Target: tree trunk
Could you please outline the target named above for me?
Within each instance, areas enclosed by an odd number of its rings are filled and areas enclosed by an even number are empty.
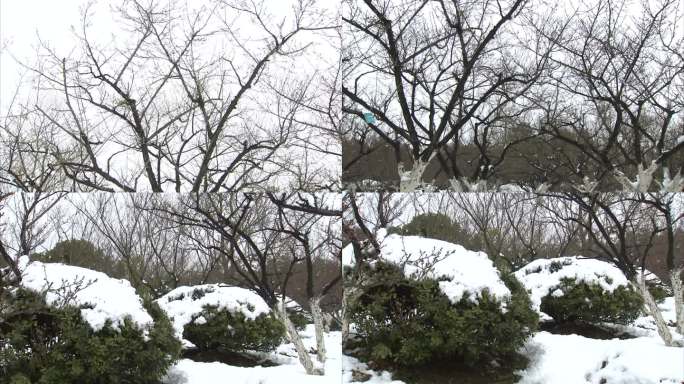
[[[314,367],[314,365],[295,327],[289,319],[284,302],[276,304],[276,308],[277,314],[279,319],[285,327],[288,340],[293,343],[297,352],[299,360],[308,375],[323,375],[323,371]]]
[[[682,283],[681,275],[684,267],[672,269],[670,276],[674,297],[675,302],[676,324],[677,331],[684,336],[684,287]]]
[[[356,289],[351,287],[349,288],[345,288],[343,292],[342,309],[342,322],[341,326],[342,340],[343,346],[346,341],[349,335],[350,321],[351,312],[350,311],[350,306],[353,300],[353,296],[355,295]]]
[[[635,181],[632,181],[621,172],[617,171],[615,177],[622,186],[625,192],[636,192],[643,193],[647,192],[653,181],[653,175],[658,168],[658,164],[654,160],[646,169],[642,164],[638,164],[638,173]]]
[[[637,276],[637,285],[648,310],[648,311],[655,321],[658,333],[664,342],[666,346],[673,346],[673,340],[672,335],[663,318],[659,308],[658,308],[656,303],[649,291],[647,287],[645,279],[641,276]]]
[[[400,179],[400,192],[412,192],[416,190],[421,185],[422,181],[422,177],[425,170],[429,162],[423,162],[419,159],[414,162],[412,169],[408,171],[404,171],[403,164],[400,163],[398,167],[398,171]]]
[[[334,316],[329,313],[325,313],[323,314],[324,322],[324,331],[326,332],[330,332],[332,325],[335,321]]]
[[[487,181],[485,180],[479,179],[471,183],[465,177],[460,179],[453,178],[449,180],[451,191],[456,192],[487,192],[488,190]]]
[[[672,177],[670,175],[669,169],[665,166],[663,173],[664,173],[662,185],[661,192],[666,193],[675,193],[680,192],[684,190],[684,177],[680,171]]]
[[[317,348],[317,358],[320,363],[325,363],[326,359],[326,353],[324,335],[324,331],[325,331],[323,315],[320,306],[321,296],[316,296],[310,299],[310,306],[314,323],[315,329],[315,333]]]

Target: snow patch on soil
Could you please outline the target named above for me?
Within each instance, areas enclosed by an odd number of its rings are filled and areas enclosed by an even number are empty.
[[[263,355],[272,361],[276,361],[282,365],[270,367],[238,367],[216,362],[212,363],[195,362],[188,359],[179,360],[169,371],[164,380],[165,384],[215,384],[228,382],[238,384],[280,384],[285,383],[318,384],[339,384],[341,380],[341,332],[329,332],[324,335],[326,344],[327,356],[324,376],[307,375],[304,369],[298,361],[297,354],[293,344],[289,343],[282,344],[275,352]],[[304,331],[300,332],[305,346],[310,351],[316,347],[314,325],[308,325]],[[310,353],[312,360],[316,359],[315,354]]]
[[[666,346],[658,339],[651,337],[645,337],[623,340],[618,339],[606,340],[592,339],[576,335],[559,335],[546,332],[540,332],[528,341],[522,352],[531,360],[528,369],[518,372],[522,377],[518,384],[597,384],[601,383],[620,384],[650,383],[679,384],[684,380],[684,349]]]
[[[387,371],[376,371],[369,368],[367,364],[351,356],[343,355],[343,367],[342,382],[350,384],[407,384],[402,381],[392,379],[392,374]],[[355,374],[358,375],[360,374],[364,376],[363,379],[359,378],[359,380],[364,380],[365,381],[355,381]]]

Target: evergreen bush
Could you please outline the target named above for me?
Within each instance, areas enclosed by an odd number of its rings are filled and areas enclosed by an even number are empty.
[[[32,260],[48,263],[61,263],[90,269],[106,273],[111,276],[120,276],[123,272],[121,266],[117,266],[113,259],[105,254],[102,250],[92,243],[86,240],[66,240],[57,243],[52,249],[43,253],[36,253],[31,256]]]
[[[175,339],[172,325],[161,309],[153,302],[145,299],[144,306],[154,321],[153,327],[146,332],[128,318],[120,327],[114,328],[109,320],[101,330],[95,331],[83,320],[79,307],[73,306],[54,307],[46,304],[44,297],[36,292],[20,288],[11,293],[5,292],[0,330],[0,369],[0,384],[38,383],[43,384],[95,383],[99,384],[130,383],[151,384],[160,383],[163,376],[180,354],[180,342]]]
[[[579,321],[591,323],[608,322],[622,324],[627,324],[635,320],[641,313],[643,306],[643,301],[639,293],[630,286],[620,286],[611,292],[604,290],[599,284],[590,284],[570,278],[561,279],[561,285],[557,288],[563,294],[552,292],[542,298],[540,309],[558,322],[572,322]]]
[[[389,235],[394,233],[405,236],[418,236],[440,240],[455,243],[462,244],[463,240],[462,231],[459,225],[448,216],[440,213],[426,213],[417,215],[408,223],[399,227],[393,227],[388,230]]]
[[[193,343],[201,351],[213,350],[238,352],[247,350],[262,351],[272,351],[284,341],[285,330],[280,321],[272,314],[262,314],[252,320],[240,312],[232,313],[227,309],[214,306],[205,306],[200,314],[196,315],[191,323],[185,326],[183,337]]]
[[[511,299],[505,303],[506,310],[502,311],[500,301],[484,292],[475,304],[466,297],[454,304],[439,290],[439,281],[434,279],[417,280],[406,278],[398,267],[389,263],[377,263],[373,283],[369,284],[353,309],[352,315],[363,351],[374,361],[406,366],[419,365],[435,359],[446,359],[459,358],[467,365],[474,365],[484,361],[512,356],[536,328],[538,316],[531,308],[528,294],[513,276],[505,276],[504,281],[512,293]]]

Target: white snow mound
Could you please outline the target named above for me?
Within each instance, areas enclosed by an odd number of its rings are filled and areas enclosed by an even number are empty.
[[[37,261],[29,261],[28,256],[22,256],[19,260],[18,264],[22,274],[22,280],[21,285],[25,288],[41,292],[47,289],[46,300],[49,305],[59,305],[68,304],[77,306],[89,305],[81,310],[82,318],[97,332],[104,327],[107,320],[111,321],[113,328],[120,328],[124,323],[125,318],[129,317],[141,329],[146,330],[153,325],[153,319],[144,308],[142,299],[138,295],[128,280],[112,278],[103,273],[84,268],[57,263],[44,263]]]
[[[160,307],[165,311],[172,322],[178,339],[183,341],[186,347],[193,346],[190,342],[182,338],[184,327],[193,321],[201,323],[205,319],[199,315],[205,306],[215,306],[219,309],[225,309],[232,313],[242,313],[247,319],[254,320],[260,315],[269,313],[270,309],[264,300],[257,294],[247,289],[219,284],[207,284],[203,285],[178,287],[157,300]]]
[[[559,287],[563,278],[573,278],[580,282],[600,285],[606,292],[611,292],[621,286],[628,286],[629,282],[623,273],[616,267],[609,263],[595,259],[585,258],[578,256],[534,260],[514,273],[517,279],[523,284],[530,294],[531,301],[534,309],[541,313],[540,308],[542,298],[549,294],[559,297],[564,294]]]
[[[498,271],[485,253],[470,251],[459,245],[439,240],[413,236],[403,236],[395,234],[387,235],[382,229],[378,234],[377,238],[381,248],[380,257],[384,260],[402,266],[405,276],[418,278],[422,277],[439,278],[444,277],[449,280],[439,282],[440,290],[449,298],[452,303],[457,303],[468,294],[468,300],[477,303],[485,289],[489,294],[502,302],[502,308],[505,308],[505,301],[510,297],[511,293],[501,279]],[[353,250],[349,244],[342,253],[348,265],[353,262]]]
[[[682,348],[666,347],[659,338],[645,337],[624,340],[616,339],[608,340],[592,339],[576,335],[559,335],[546,332],[538,332],[521,351],[530,359],[530,364],[525,370],[518,372],[522,377],[518,384],[576,384],[580,383],[593,384],[605,383],[618,384],[680,384],[684,379],[684,366],[682,362]]]

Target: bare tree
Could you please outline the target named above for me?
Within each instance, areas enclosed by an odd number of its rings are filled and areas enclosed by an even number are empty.
[[[342,304],[342,336],[343,344],[348,340],[351,315],[352,310],[368,282],[368,276],[364,270],[367,262],[377,257],[380,252],[380,245],[376,238],[376,231],[382,227],[368,225],[368,218],[363,209],[363,204],[355,193],[347,193],[344,197],[343,207],[344,211],[342,228],[344,243],[347,247],[351,245],[354,269],[345,274],[344,289]],[[377,195],[379,199],[376,207],[385,207],[383,200],[389,200],[387,195]],[[384,210],[381,222],[387,221],[388,210]],[[360,195],[366,197],[370,195]]]
[[[59,192],[37,192],[35,193],[17,193],[11,194],[12,198],[7,200],[5,211],[12,217],[8,219],[12,224],[5,233],[5,239],[8,250],[18,255],[28,255],[33,253],[38,249],[48,244],[52,240],[54,227],[52,228],[49,215],[52,211],[60,202],[66,194]]]
[[[335,187],[336,170],[323,166],[335,153],[337,142],[316,133],[334,131],[336,122],[334,94],[325,94],[321,89],[332,92],[336,80],[330,68],[311,68],[311,58],[335,30],[334,17],[314,0],[294,0],[275,9],[262,1],[220,0],[196,7],[178,7],[172,2],[126,0],[112,9],[120,23],[116,26],[129,35],[125,43],[116,40],[104,45],[91,30],[95,12],[91,2],[83,11],[82,24],[73,34],[78,48],[67,58],[41,40],[40,63],[25,65],[38,84],[31,84],[34,94],[7,114],[6,122],[1,125],[2,141],[8,143],[7,153],[2,153],[2,181],[26,190],[145,191],[173,191],[214,192],[276,188],[286,181],[310,188]],[[317,87],[325,81],[333,82],[327,87]],[[308,164],[292,168],[303,161]]]
[[[543,116],[538,123],[538,133],[547,139],[571,177],[565,184],[597,183],[596,190],[620,190],[641,192],[659,188],[668,193],[684,190],[680,172],[684,142],[680,138],[684,133],[682,121],[684,80],[684,41],[678,28],[682,10],[677,0],[644,1],[635,6],[623,0],[602,0],[579,5],[571,16],[552,16],[537,19],[535,23],[539,35],[550,41],[555,50],[550,56],[550,68],[536,88],[536,99]],[[541,158],[537,165],[540,172],[552,176],[554,163]],[[562,26],[562,33],[556,33],[558,24]]]
[[[7,279],[10,285],[15,281],[21,281],[22,276],[14,259],[11,257],[5,244],[5,240],[0,234],[0,256],[2,257],[2,261],[8,266],[9,272],[15,275],[13,279]],[[3,230],[0,233],[5,233],[5,223],[1,220],[4,215],[4,210],[6,202],[13,194],[8,193],[6,194],[0,194],[0,230]],[[4,289],[5,282],[6,278],[3,273],[0,277],[0,282],[3,285],[0,285],[0,289]]]
[[[654,318],[658,332],[666,345],[673,345],[674,341],[658,307],[648,289],[644,276],[647,258],[651,255],[650,250],[653,246],[655,238],[659,233],[674,231],[674,218],[681,219],[673,210],[672,201],[675,194],[625,194],[615,193],[589,194],[578,192],[569,192],[560,194],[548,195],[551,200],[556,199],[571,202],[574,209],[572,211],[555,209],[551,211],[561,221],[574,223],[582,227],[585,233],[591,240],[591,246],[587,251],[589,256],[609,262],[619,268],[642,295],[649,314]],[[676,247],[673,236],[668,236],[667,253],[673,252]],[[677,295],[682,296],[681,291]]]
[[[328,207],[315,195],[304,196],[300,194],[297,199],[299,203],[288,203],[286,196],[277,197],[269,193],[269,198],[278,208],[277,229],[281,232],[289,236],[300,244],[300,251],[293,250],[294,254],[302,254],[306,267],[306,295],[314,322],[317,345],[318,362],[325,363],[326,359],[326,350],[324,336],[324,317],[320,304],[322,297],[329,293],[342,279],[341,272],[326,283],[318,293],[314,291],[315,282],[314,259],[335,255],[341,266],[340,224],[339,220],[328,220],[325,228],[318,228],[317,222],[323,217],[341,218],[341,210]],[[284,295],[286,287],[286,281],[282,288]],[[319,213],[319,215],[312,215],[312,213]],[[298,259],[294,255],[293,260]]]
[[[496,166],[503,162],[508,147],[518,141],[500,142],[511,121],[525,113],[529,106],[522,103],[522,96],[540,75],[549,51],[542,43],[525,57],[510,52],[518,43],[512,28],[512,20],[520,15],[528,3],[523,0],[477,3],[462,1],[414,1],[386,2],[351,0],[347,2],[348,12],[342,17],[347,30],[343,90],[345,101],[342,111],[366,122],[358,127],[363,131],[371,130],[394,147],[400,178],[400,190],[405,191],[417,189],[423,180],[426,166],[434,159],[438,160],[441,172],[446,172],[452,181],[452,187],[457,190],[487,188],[478,181],[487,180]],[[455,159],[464,143],[476,145],[478,154],[471,174],[465,174]],[[402,146],[409,146],[410,159],[401,159]]]
[[[323,369],[315,366],[304,347],[301,338],[292,324],[286,311],[286,288],[295,265],[307,262],[307,286],[310,290],[308,296],[313,312],[317,312],[317,300],[336,283],[335,278],[319,292],[313,292],[314,272],[311,265],[315,257],[338,257],[333,251],[336,236],[334,226],[319,226],[322,218],[330,217],[334,221],[340,214],[340,210],[324,202],[325,198],[300,193],[290,197],[258,194],[232,194],[202,194],[180,195],[177,201],[157,205],[154,209],[158,212],[166,212],[176,223],[210,232],[214,241],[206,245],[228,260],[241,285],[259,294],[273,310],[285,327],[289,339],[295,346],[301,363],[309,374],[323,374]],[[316,337],[319,347],[319,359],[325,361],[325,348],[322,338],[322,319],[318,318],[320,334]]]

